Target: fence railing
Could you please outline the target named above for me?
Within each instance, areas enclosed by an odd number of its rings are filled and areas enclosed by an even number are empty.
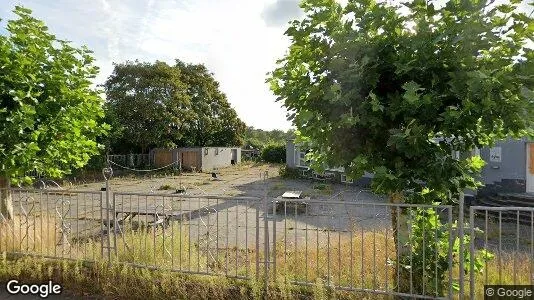
[[[470,224],[472,224],[470,232],[470,265],[469,280],[470,286],[469,291],[471,299],[482,298],[484,294],[483,285],[534,285],[534,207],[499,207],[471,206],[470,211]],[[476,274],[475,255],[482,249],[486,249],[492,255],[492,260],[485,260],[480,272]]]
[[[533,280],[534,208],[503,208],[471,207],[466,235],[472,237],[465,246],[466,253],[455,251],[459,239],[463,241],[452,206],[421,205],[311,199],[294,199],[214,196],[208,195],[156,194],[82,191],[11,189],[15,215],[9,222],[0,217],[0,252],[34,255],[52,258],[94,261],[104,260],[146,268],[274,282],[284,281],[290,284],[308,286],[321,284],[329,288],[355,292],[434,299],[462,297],[456,290],[464,285],[473,300],[483,296],[483,284],[531,284]],[[474,266],[483,247],[496,257],[482,260],[483,266]],[[461,271],[459,262],[465,256],[471,258]]]
[[[249,197],[194,196],[161,194],[113,193],[114,207],[112,211],[116,226],[115,256],[119,262],[197,274],[222,275],[239,278],[253,278],[253,274],[258,274],[258,248],[262,241],[259,232],[260,199]]]
[[[123,166],[130,167],[140,167],[153,166],[153,162],[150,155],[148,154],[128,154],[126,155],[108,155],[106,156],[107,160]]]
[[[46,190],[12,189],[11,194],[13,201],[14,218],[7,223],[4,216],[0,214],[0,252],[35,255],[53,258],[79,259],[92,261],[101,259],[102,219],[101,215],[103,198],[101,192],[70,191],[60,190]]]

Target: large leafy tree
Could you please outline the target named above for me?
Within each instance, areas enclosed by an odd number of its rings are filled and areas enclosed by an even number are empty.
[[[475,188],[479,185],[475,179],[483,164],[479,156],[457,160],[452,156],[453,151],[465,152],[493,144],[498,140],[508,137],[532,136],[534,111],[534,54],[532,47],[534,24],[530,15],[517,10],[520,1],[514,0],[497,6],[491,1],[449,1],[439,6],[437,2],[416,0],[395,5],[369,0],[349,0],[345,7],[332,0],[304,0],[301,5],[306,14],[303,20],[292,22],[286,33],[293,40],[289,50],[269,78],[272,90],[292,113],[291,117],[298,130],[299,141],[308,144],[311,149],[310,155],[317,169],[326,166],[344,166],[350,176],[359,177],[366,171],[374,173],[373,187],[376,192],[390,195],[391,202],[442,203],[457,199],[460,192],[466,188]],[[394,230],[397,219],[392,213]]]
[[[302,141],[309,142],[316,165],[344,166],[354,178],[366,171],[375,173],[374,186],[376,191],[390,195],[411,190],[417,193],[426,192],[426,197],[409,198],[416,201],[451,200],[463,189],[476,187],[473,177],[482,165],[478,159],[455,160],[451,151],[464,152],[490,145],[503,138],[531,135],[533,131],[534,106],[532,89],[534,84],[533,51],[524,45],[532,40],[534,29],[532,18],[516,10],[519,0],[493,7],[489,1],[450,1],[440,8],[430,1],[417,0],[403,4],[399,7],[367,0],[352,0],[344,8],[333,0],[304,0],[302,6],[306,13],[304,20],[293,22],[286,33],[293,41],[288,54],[281,60],[269,79],[273,91],[294,114],[292,118]]]
[[[76,48],[66,41],[58,39],[50,33],[43,22],[32,17],[29,9],[17,6],[14,11],[17,17],[7,22],[6,34],[0,36],[0,188],[7,188],[11,183],[30,179],[23,177],[27,171],[35,170],[53,177],[60,177],[70,172],[72,168],[79,168],[85,165],[91,156],[97,153],[99,146],[95,140],[97,136],[105,133],[107,126],[100,122],[103,115],[103,100],[92,86],[91,80],[97,75],[98,71],[90,51],[86,47]],[[9,190],[2,190],[0,202],[0,213],[6,218],[11,218],[13,213]]]
[[[182,75],[181,78],[187,85],[187,93],[191,98],[192,108],[196,117],[187,131],[187,138],[182,139],[182,144],[186,146],[237,146],[243,144],[243,137],[246,126],[239,118],[236,112],[230,105],[225,94],[219,90],[219,83],[214,79],[213,74],[208,71],[204,65],[198,64],[188,64],[176,59],[175,68],[179,69]]]
[[[110,137],[115,139],[113,145],[116,148],[122,145],[137,146],[142,153],[146,152],[150,146],[169,146],[183,137],[183,130],[193,118],[189,96],[186,93],[187,86],[181,81],[179,71],[163,62],[145,63],[136,61],[116,64],[113,72],[104,85],[107,98],[106,109],[107,117],[110,121],[116,134]],[[112,149],[116,151],[121,149]]]
[[[203,65],[187,64],[177,60],[175,65],[171,66],[164,62],[146,63],[136,61],[115,65],[114,71],[105,84],[107,98],[106,115],[115,132],[110,138],[111,151],[116,152],[126,152],[140,150],[143,154],[151,147],[196,146],[233,146],[241,144],[245,126],[219,89],[219,84]]]

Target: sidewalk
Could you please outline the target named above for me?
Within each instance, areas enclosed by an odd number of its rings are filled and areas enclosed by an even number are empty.
[[[32,295],[10,295],[7,291],[5,286],[5,282],[0,285],[0,300],[39,300],[43,299],[58,300],[68,300],[83,299],[81,298],[88,299],[88,298],[89,297],[79,297],[68,295],[68,293],[63,294],[59,295],[51,295],[46,298],[42,298],[38,296]],[[89,298],[89,299],[99,299],[95,297],[91,297],[93,298]]]

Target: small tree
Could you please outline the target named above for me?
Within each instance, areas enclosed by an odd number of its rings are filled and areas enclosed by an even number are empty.
[[[268,144],[262,149],[261,156],[262,160],[269,163],[284,163],[286,159],[286,149],[284,145],[272,144]]]
[[[241,145],[245,126],[220,90],[218,83],[203,65],[187,64],[178,60],[174,66],[158,61],[154,63],[130,62],[115,65],[114,71],[105,84],[107,98],[106,109],[107,117],[111,122],[115,131],[109,142],[114,151],[124,151],[124,145],[139,148],[144,154],[151,147],[190,146],[234,146]]]
[[[106,109],[107,117],[113,121],[114,131],[120,132],[120,135],[114,135],[115,144],[126,141],[139,147],[142,153],[146,153],[150,146],[170,146],[183,137],[183,131],[195,118],[194,114],[190,109],[191,105],[190,99],[186,94],[186,86],[180,79],[180,72],[163,62],[145,63],[136,61],[116,64],[113,72],[104,85],[107,98]]]
[[[49,32],[44,23],[31,16],[31,10],[17,6],[14,10],[17,18],[7,22],[7,34],[0,37],[0,212],[5,219],[13,218],[13,211],[10,192],[7,188],[13,183],[30,180],[24,173],[33,170],[57,178],[69,173],[72,169],[84,166],[92,155],[98,153],[99,146],[95,140],[97,136],[105,133],[107,126],[99,123],[103,113],[102,107],[103,101],[98,92],[91,87],[91,80],[98,74],[98,68],[92,64],[94,60],[91,53],[86,47],[74,48],[67,41],[59,40]]]
[[[370,0],[351,0],[344,8],[334,0],[304,0],[301,5],[307,16],[301,21],[293,21],[285,33],[293,40],[288,52],[268,79],[273,91],[292,113],[292,119],[298,130],[298,141],[309,143],[314,167],[331,166],[344,166],[347,173],[354,178],[362,176],[367,171],[375,174],[373,188],[375,192],[389,195],[391,202],[446,203],[458,198],[459,191],[479,186],[475,178],[484,164],[480,157],[457,160],[451,155],[453,151],[466,152],[493,144],[498,140],[508,137],[519,137],[533,134],[534,101],[533,50],[524,46],[533,36],[532,18],[516,10],[519,0],[496,6],[490,1],[448,1],[440,8],[433,1],[415,0],[397,6]],[[396,214],[392,212],[393,230],[397,228]],[[405,241],[396,241],[398,249]]]

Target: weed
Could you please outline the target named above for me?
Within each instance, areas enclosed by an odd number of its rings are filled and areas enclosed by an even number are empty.
[[[40,216],[30,223],[20,217],[0,225],[0,282],[10,278],[20,278],[28,281],[41,282],[52,279],[75,293],[86,293],[101,295],[105,298],[122,298],[126,295],[141,299],[167,298],[228,299],[262,299],[264,284],[253,279],[246,281],[236,281],[224,278],[225,273],[256,278],[254,262],[265,260],[262,253],[230,246],[227,250],[208,248],[206,243],[190,237],[186,226],[176,223],[163,230],[124,227],[124,232],[117,240],[117,255],[110,267],[100,256],[101,244],[99,240],[71,241],[68,257],[79,260],[74,262],[66,261],[62,262],[9,256],[6,252],[42,253],[52,255],[63,248],[57,243],[60,239],[57,220],[47,216]],[[277,237],[275,257],[277,272],[270,275],[274,286],[269,288],[269,299],[291,299],[303,294],[315,299],[354,298],[354,293],[333,291],[332,285],[351,286],[367,289],[391,289],[395,278],[394,269],[389,261],[396,259],[392,233],[385,230],[367,231],[352,227],[353,234],[310,229],[308,241],[294,240],[291,234]],[[494,259],[485,263],[482,273],[476,275],[476,294],[482,296],[483,284],[530,284],[531,257],[527,254],[515,253],[501,253]],[[219,277],[206,277],[169,272],[171,269],[195,272],[209,272]],[[288,283],[294,280],[316,283],[310,288],[297,287]],[[81,261],[90,257],[90,253],[96,253],[94,265]],[[157,271],[132,267],[132,263],[149,267],[158,267]],[[289,224],[290,228],[302,230],[301,225]],[[31,239],[27,239],[26,227],[30,233]],[[365,299],[381,299],[378,295]],[[457,278],[457,271],[453,276]]]
[[[300,170],[295,168],[290,168],[286,165],[282,165],[279,170],[279,174],[281,178],[288,179],[297,179],[301,177]]]
[[[166,184],[162,185],[157,189],[160,190],[169,190],[176,189],[173,186]]]

